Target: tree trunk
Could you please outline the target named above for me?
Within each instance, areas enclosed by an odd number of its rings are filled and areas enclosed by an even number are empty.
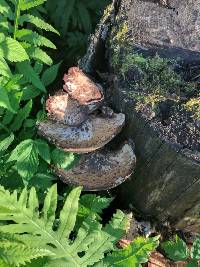
[[[162,221],[169,221],[175,226],[200,232],[200,171],[199,152],[184,148],[181,144],[173,142],[160,133],[154,123],[135,108],[135,101],[130,93],[132,89],[129,82],[121,76],[112,63],[115,52],[113,44],[113,36],[118,35],[118,41],[123,51],[123,38],[132,46],[133,50],[147,57],[157,54],[161,57],[176,60],[182,69],[189,69],[200,64],[200,44],[199,40],[200,18],[200,0],[188,0],[153,1],[147,0],[125,0],[123,1],[114,1],[103,17],[95,33],[91,38],[90,45],[87,53],[80,63],[81,68],[87,73],[95,76],[99,79],[107,78],[106,89],[107,100],[117,112],[123,112],[126,116],[126,126],[120,138],[132,138],[135,142],[137,165],[134,173],[131,178],[118,188],[117,196],[124,205],[131,204],[144,215],[154,217]],[[128,31],[125,38],[121,28],[127,23]],[[112,83],[107,81],[112,77]]]

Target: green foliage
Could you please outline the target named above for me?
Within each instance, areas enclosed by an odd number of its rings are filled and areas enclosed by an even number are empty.
[[[110,222],[103,227],[96,219],[95,216],[89,216],[85,218],[76,235],[71,235],[75,225],[78,209],[79,198],[81,191],[80,187],[73,189],[68,196],[60,212],[57,213],[57,193],[56,184],[49,189],[44,202],[43,206],[40,210],[38,199],[34,187],[28,192],[26,187],[18,197],[16,191],[11,193],[0,186],[0,219],[4,224],[0,225],[0,232],[12,234],[16,241],[16,254],[15,261],[19,261],[18,265],[24,261],[39,257],[44,256],[43,264],[35,266],[65,266],[92,266],[104,258],[104,254],[115,249],[115,244],[124,234],[129,220],[128,216],[119,211],[115,214]],[[18,255],[17,251],[19,251],[21,244],[25,250],[23,254]],[[9,247],[6,253],[10,253],[13,260],[13,252]],[[0,254],[1,261],[5,260]],[[27,254],[30,257],[27,259]],[[20,256],[20,262],[18,258]]]
[[[108,0],[95,1],[93,0],[85,0],[81,1],[77,0],[59,0],[61,1],[48,0],[46,5],[50,19],[55,26],[59,31],[65,41],[64,46],[66,47],[67,53],[66,57],[72,61],[72,59],[78,58],[85,53],[88,41],[88,36],[92,33],[99,18],[104,8],[110,1]]]
[[[18,145],[16,147],[12,152],[8,160],[8,162],[16,162],[14,166],[15,166],[17,171],[23,179],[23,180],[26,186],[31,178],[37,172],[39,164],[39,156],[48,163],[50,163],[50,153],[48,144],[44,141],[40,139],[34,140],[30,139],[26,139],[28,140],[23,141]]]
[[[140,237],[136,238],[132,243],[125,248],[121,250],[117,250],[110,254],[102,261],[102,265],[97,263],[96,267],[101,266],[106,267],[110,267],[114,266],[119,267],[128,267],[126,266],[133,267],[140,267],[142,263],[146,263],[148,260],[151,253],[152,252],[156,249],[159,244],[159,236],[156,237],[148,238],[147,239],[142,237]]]
[[[0,66],[0,140],[6,141],[9,136],[13,136],[13,142],[1,156],[0,162],[1,166],[0,178],[2,183],[11,186],[13,177],[18,177],[15,181],[20,181],[17,186],[26,185],[30,182],[36,186],[41,184],[39,177],[46,177],[44,184],[49,186],[51,181],[53,180],[49,166],[51,161],[50,153],[50,149],[47,143],[37,137],[36,128],[37,118],[35,118],[35,111],[39,114],[43,114],[44,112],[42,103],[38,103],[37,96],[46,93],[46,87],[50,85],[55,79],[57,75],[60,63],[48,67],[44,65],[45,63],[49,65],[52,64],[52,60],[42,48],[47,48],[56,49],[55,45],[47,38],[43,34],[44,31],[58,33],[51,25],[44,21],[42,17],[43,11],[38,7],[46,1],[42,0],[18,0],[14,1],[6,0],[0,0],[0,22],[2,17],[4,18],[4,24],[0,23]],[[31,179],[37,179],[38,183],[34,182]],[[44,192],[44,186],[41,187]]]
[[[194,242],[192,247],[190,251],[186,243],[181,239],[177,236],[176,235],[175,240],[171,240],[163,243],[162,246],[162,247],[169,258],[174,261],[186,261],[188,262],[186,266],[189,267],[199,267],[198,262],[200,259],[200,236],[198,236]]]
[[[76,164],[79,160],[81,156],[80,155],[69,152],[66,152],[61,150],[57,148],[56,148],[52,151],[51,155],[52,161],[57,168],[61,168],[67,170],[72,168],[74,164]]]
[[[32,247],[25,246],[22,242],[16,239],[13,235],[7,234],[1,232],[0,235],[0,266],[3,267],[17,267],[23,265],[24,265],[32,260],[37,258],[46,256],[53,255],[51,252],[45,249],[39,249]]]

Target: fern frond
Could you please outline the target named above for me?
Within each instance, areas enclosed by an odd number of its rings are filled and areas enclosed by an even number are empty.
[[[43,20],[35,16],[29,14],[25,14],[21,16],[19,20],[21,25],[22,24],[25,22],[30,23],[34,25],[38,28],[43,30],[53,32],[59,35],[59,33],[54,27],[47,23]]]
[[[20,61],[28,60],[29,58],[25,50],[20,44],[19,42],[10,37],[5,37],[3,41],[1,42],[0,51],[0,57],[7,59],[12,62],[22,62]]]
[[[34,259],[41,257],[53,255],[53,253],[45,249],[40,249],[29,247],[20,242],[15,241],[11,240],[5,240],[1,241],[0,239],[0,266],[6,266],[18,267],[22,265],[24,265]]]
[[[23,74],[24,78],[28,81],[32,83],[36,88],[43,92],[46,92],[46,90],[39,77],[39,76],[34,70],[28,61],[22,61],[24,62],[17,63],[16,66],[19,73]]]
[[[4,34],[8,33],[12,33],[13,31],[13,27],[6,17],[2,16],[0,16],[0,26],[2,30],[4,33]]]
[[[22,0],[20,4],[20,9],[23,11],[30,9],[34,7],[36,7],[43,4],[43,3],[47,1],[48,0]]]
[[[27,42],[34,45],[35,46],[45,46],[54,49],[56,49],[56,47],[50,40],[45,37],[44,37],[36,32],[33,31],[28,29],[20,29],[22,30],[18,30],[16,34],[16,38],[23,41]]]
[[[0,14],[3,14],[5,18],[6,17],[10,17],[10,19],[13,15],[13,13],[10,7],[5,0],[0,0]]]
[[[31,48],[27,48],[26,51],[30,58],[33,58],[42,62],[48,65],[52,65],[53,63],[53,62],[49,55],[41,49],[37,47],[29,47]]]
[[[81,191],[80,187],[73,189],[68,196],[60,213],[59,219],[56,218],[57,202],[57,190],[56,185],[51,187],[46,196],[42,210],[40,212],[38,200],[34,187],[28,194],[27,188],[23,190],[18,198],[16,190],[12,194],[0,186],[0,221],[10,221],[10,224],[4,225],[0,225],[0,231],[14,234],[20,240],[29,247],[34,247],[40,249],[45,249],[52,252],[55,255],[49,258],[48,266],[59,266],[82,267],[91,266],[103,258],[105,253],[110,251],[114,248],[114,244],[124,235],[129,218],[121,212],[118,211],[110,223],[104,227],[93,217],[87,217],[79,229],[75,240],[71,240],[70,237],[75,225],[78,208],[78,204]]]

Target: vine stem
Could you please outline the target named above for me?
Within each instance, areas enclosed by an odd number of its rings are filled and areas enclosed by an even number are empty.
[[[13,38],[16,39],[16,35],[17,33],[19,20],[20,14],[20,6],[21,0],[16,0],[15,11],[15,16],[14,29]]]

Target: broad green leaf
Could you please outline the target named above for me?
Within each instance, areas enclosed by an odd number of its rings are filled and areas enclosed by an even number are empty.
[[[29,14],[25,14],[21,16],[20,19],[21,24],[23,24],[23,22],[27,22],[33,24],[37,27],[43,30],[48,31],[49,31],[59,34],[57,30],[52,27],[52,26],[41,19],[35,16]]]
[[[12,75],[12,74],[9,67],[4,58],[0,58],[0,75],[7,77],[11,77]]]
[[[32,100],[30,100],[24,107],[19,110],[14,120],[14,121],[10,127],[10,128],[13,132],[17,131],[22,127],[23,121],[27,118],[28,118],[29,115],[32,109]]]
[[[107,266],[112,267],[112,266],[121,267],[137,267],[141,266],[142,263],[146,263],[150,257],[150,253],[154,251],[157,247],[159,243],[158,239],[159,237],[148,238],[138,237],[129,245],[126,248],[115,251],[111,254],[107,255],[107,256],[103,262],[103,266]]]
[[[10,37],[6,37],[4,41],[2,43],[1,41],[0,52],[0,57],[5,57],[3,58],[7,59],[12,62],[20,62],[26,60],[30,59],[29,58],[25,50],[18,41],[17,41]]]
[[[26,80],[32,83],[35,87],[43,92],[46,92],[46,90],[40,79],[38,75],[34,70],[28,61],[24,61],[24,62],[17,63],[16,66],[18,70],[22,75],[23,73],[24,78],[28,79]]]
[[[26,185],[31,178],[36,172],[38,168],[39,162],[37,149],[35,145],[34,140],[30,139],[28,139],[26,140],[21,142],[12,152],[8,160],[8,162],[12,161],[16,161],[16,167],[19,174],[23,179],[23,180]]]
[[[176,235],[175,240],[165,242],[161,244],[162,247],[169,258],[174,261],[179,261],[187,259],[189,255],[189,251],[185,242],[177,236]]]
[[[51,161],[50,152],[49,146],[46,141],[45,141],[41,139],[37,139],[36,141],[35,139],[35,144],[37,148],[38,152],[38,153],[44,161],[46,161],[49,165]]]
[[[33,59],[38,60],[44,63],[44,64],[51,65],[52,65],[53,62],[49,55],[41,49],[37,47],[29,47],[31,48],[27,48],[26,50],[30,58],[35,58]]]
[[[3,87],[0,87],[0,107],[2,107],[9,110],[10,111],[14,113],[16,113],[11,106],[10,101],[9,99],[7,90]]]
[[[35,87],[31,85],[29,86],[28,86],[24,88],[23,89],[22,101],[23,99],[24,101],[32,99],[38,96],[42,93],[41,90],[40,90]]]
[[[0,153],[5,152],[7,149],[11,144],[14,140],[14,136],[12,132],[11,135],[1,141],[0,142]]]
[[[198,235],[193,244],[191,251],[191,258],[196,260],[200,260],[200,235]]]
[[[34,70],[37,74],[41,74],[42,71],[44,66],[42,62],[36,61],[34,66]]]
[[[41,79],[44,85],[47,86],[49,85],[55,80],[58,73],[58,72],[61,62],[60,63],[53,65],[47,69],[46,69],[42,75],[42,78]]]
[[[17,93],[10,92],[9,95],[9,99],[11,107],[15,110],[18,111],[21,98],[21,92]],[[5,114],[3,118],[2,123],[5,125],[9,125],[12,121],[15,115],[14,113],[9,111],[8,109],[5,113]],[[8,86],[8,87],[11,85],[7,84],[6,87]]]
[[[77,163],[80,158],[80,155],[69,152],[66,152],[56,148],[52,151],[51,156],[52,160],[55,165],[59,168],[65,169],[67,170],[73,167],[73,165]]]

